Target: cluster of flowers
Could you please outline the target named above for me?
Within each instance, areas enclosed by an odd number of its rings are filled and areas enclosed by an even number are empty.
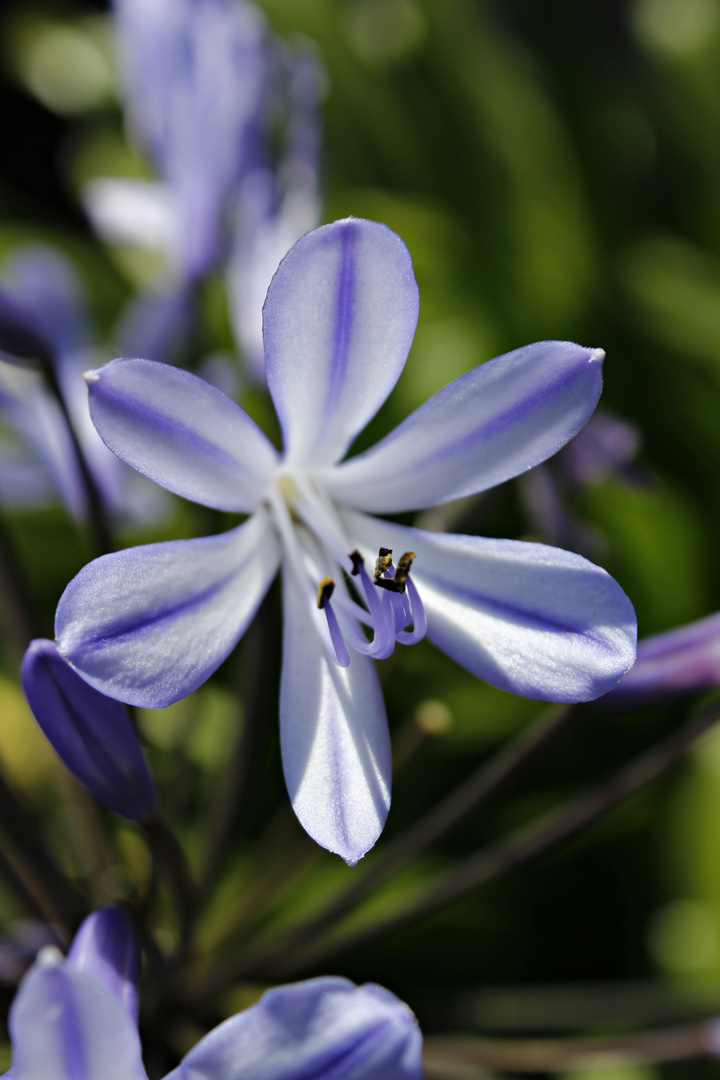
[[[415,1018],[407,1006],[381,987],[370,984],[358,988],[343,978],[320,978],[267,991],[255,1006],[227,1020],[201,1040],[165,1080],[337,1080],[422,1080],[421,1037]],[[53,945],[43,949],[22,984],[10,1013],[10,1030],[13,1046],[13,1068],[4,1076],[24,1080],[147,1080],[137,1031],[139,955],[132,927],[118,908],[106,908],[89,916],[79,929],[65,960]]]
[[[65,764],[102,804],[131,820],[151,819],[158,799],[135,730],[122,703],[161,708],[193,692],[225,661],[251,621],[278,570],[282,574],[284,621],[280,714],[283,768],[292,805],[304,829],[321,845],[354,866],[383,830],[390,803],[391,762],[387,722],[375,662],[426,637],[474,674],[507,691],[546,701],[625,704],[718,679],[718,617],[644,644],[635,668],[636,620],[630,601],[609,574],[578,554],[542,544],[430,532],[371,516],[426,508],[487,490],[546,461],[582,430],[601,396],[603,351],[560,341],[537,342],[484,363],[441,390],[371,449],[346,460],[351,444],[391,393],[405,364],[418,317],[418,291],[407,247],[385,224],[351,218],[305,232],[317,220],[317,66],[306,51],[290,53],[274,44],[254,8],[224,0],[115,0],[130,127],[157,165],[158,182],[96,181],[86,194],[89,213],[104,238],[158,245],[169,269],[162,286],[134,301],[120,333],[131,355],[85,373],[90,409],[79,376],[90,338],[76,281],[56,254],[25,250],[6,267],[7,288],[0,298],[0,347],[8,361],[0,378],[3,412],[29,453],[1,460],[5,500],[43,498],[52,487],[81,519],[94,491],[111,514],[151,511],[146,488],[131,489],[123,463],[171,493],[247,520],[220,535],[145,545],[97,557],[68,584],[56,611],[56,641],[34,640],[23,662],[22,681],[33,713]],[[321,979],[269,992],[257,1006],[216,1029],[192,1051],[171,1077],[420,1076],[418,1031],[407,1008],[382,989]],[[136,971],[131,930],[117,911],[104,911],[85,923],[66,961],[44,952],[24,983],[11,1015],[16,1077],[144,1077],[136,1029]],[[244,410],[221,390],[185,370],[158,361],[188,319],[198,282],[224,264],[239,344],[256,379],[265,379],[283,431],[281,454]],[[268,158],[267,126],[280,98],[286,119],[286,146],[279,165]],[[57,402],[19,361],[41,358],[57,393]]]

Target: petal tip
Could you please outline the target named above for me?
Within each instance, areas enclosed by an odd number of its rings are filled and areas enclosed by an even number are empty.
[[[591,363],[596,362],[602,364],[605,358],[606,354],[604,349],[600,348],[590,349],[590,354],[587,360]]]
[[[83,378],[85,382],[89,385],[94,383],[98,381],[100,377],[100,371],[97,369],[89,369],[83,373]]]

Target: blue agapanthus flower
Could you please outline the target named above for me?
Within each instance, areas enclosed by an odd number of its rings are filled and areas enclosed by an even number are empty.
[[[338,1080],[422,1080],[422,1037],[411,1010],[383,987],[369,984],[358,988],[345,979],[327,977],[269,990],[255,1006],[228,1019],[202,1039],[165,1080]],[[12,1080],[147,1080],[137,1028],[139,958],[131,927],[120,911],[109,907],[90,916],[80,928],[66,960],[53,946],[43,950],[22,984],[10,1012],[9,1025],[13,1048]]]
[[[86,566],[68,586],[57,609],[56,631],[60,652],[92,686],[113,697],[146,707],[164,707],[197,688],[236,645],[278,570],[282,569],[285,624],[280,709],[283,766],[292,804],[303,826],[315,840],[353,865],[375,842],[386,819],[390,797],[390,748],[384,705],[373,660],[389,657],[397,643],[413,645],[425,635],[462,665],[492,684],[525,696],[561,702],[595,699],[613,686],[635,658],[636,620],[630,601],[608,573],[575,554],[540,544],[425,532],[369,515],[430,506],[490,488],[556,453],[588,420],[600,395],[602,351],[556,340],[526,346],[477,367],[441,390],[372,449],[342,462],[352,441],[385,400],[400,375],[413,338],[418,312],[418,291],[408,250],[396,234],[376,222],[348,219],[317,229],[300,240],[281,263],[268,292],[263,314],[267,377],[284,436],[281,455],[239,405],[188,372],[140,359],[117,360],[87,375],[92,417],[105,443],[128,463],[169,490],[212,508],[251,515],[245,523],[221,535],[142,546],[102,557]]]

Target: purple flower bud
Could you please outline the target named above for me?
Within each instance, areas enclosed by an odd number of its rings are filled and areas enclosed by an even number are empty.
[[[720,612],[709,617],[680,628],[647,638],[639,643],[636,663],[611,691],[598,700],[597,708],[617,708],[650,706],[671,697],[702,690],[720,684]]]
[[[21,670],[22,683],[33,714],[48,739],[67,767],[98,801],[122,816],[134,820],[144,820],[154,812],[156,799],[154,787],[135,730],[123,705],[90,687],[60,655],[53,641],[39,639],[32,642],[26,651]]]
[[[50,360],[52,350],[34,316],[25,306],[16,300],[3,289],[0,289],[0,351],[6,361],[24,363],[29,361]]]
[[[127,917],[119,908],[111,906],[94,912],[84,920],[75,936],[67,957],[67,963],[97,980],[113,993],[125,1006],[132,1019],[138,1021],[138,993],[140,966],[139,950],[133,929]]]

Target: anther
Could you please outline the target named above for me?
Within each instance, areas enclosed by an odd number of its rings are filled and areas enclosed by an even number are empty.
[[[364,560],[361,554],[356,549],[348,555],[352,563],[351,575],[356,576],[361,573],[361,571],[364,566]]]
[[[376,585],[383,574],[387,571],[391,564],[392,560],[392,549],[381,547],[376,562],[373,580]]]
[[[416,557],[416,552],[408,551],[403,554],[398,561],[397,567],[395,571],[394,577],[390,578],[381,577],[376,574],[375,581],[375,585],[393,593],[405,593],[407,580],[413,562]]]
[[[323,610],[329,602],[335,589],[335,583],[332,578],[326,577],[321,580],[319,586],[317,596],[317,605],[318,609]]]

